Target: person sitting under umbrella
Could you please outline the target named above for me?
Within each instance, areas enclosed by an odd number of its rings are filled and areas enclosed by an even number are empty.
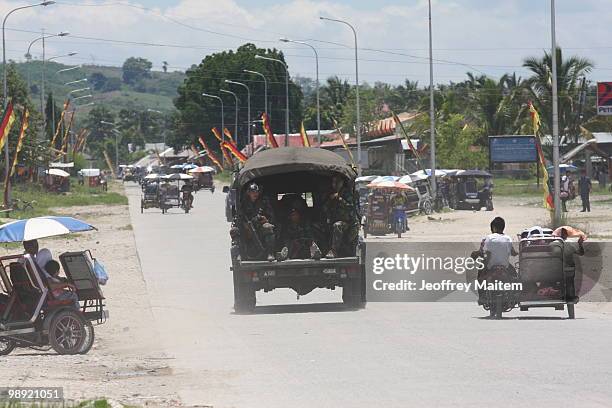
[[[49,288],[54,299],[61,301],[68,300],[72,301],[77,309],[79,308],[78,298],[75,292],[77,287],[64,281],[57,276],[59,273],[59,263],[52,259],[52,254],[50,250],[45,248],[39,250],[38,240],[33,240],[23,241],[24,251],[32,257],[34,263],[41,275],[45,279],[47,287]]]

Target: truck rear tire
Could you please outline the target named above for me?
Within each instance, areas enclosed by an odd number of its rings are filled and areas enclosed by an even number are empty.
[[[567,304],[568,318],[571,319],[575,319],[575,305],[573,304]]]
[[[344,282],[342,297],[343,302],[346,307],[352,309],[356,309],[363,308],[365,304],[363,292],[363,278],[361,274],[357,277],[349,278]]]
[[[245,314],[251,313],[254,311],[256,303],[256,294],[254,289],[251,284],[245,283],[239,283],[235,284],[234,291],[235,289],[234,309],[236,313]]]
[[[253,313],[256,303],[256,292],[253,286],[250,282],[241,282],[239,278],[239,272],[237,272],[237,267],[234,263],[233,268],[234,301],[234,309],[236,313],[242,314]]]

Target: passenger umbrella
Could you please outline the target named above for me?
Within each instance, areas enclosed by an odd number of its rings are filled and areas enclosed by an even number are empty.
[[[414,190],[414,188],[406,184],[398,182],[399,181],[381,181],[383,182],[375,183],[371,183],[367,185],[368,188],[381,189],[389,189],[410,190]]]
[[[87,223],[71,217],[59,216],[46,216],[14,221],[0,226],[0,242],[18,242],[55,236],[84,231],[95,230],[95,227]]]
[[[161,177],[164,180],[189,180],[193,179],[193,176],[187,174],[181,173],[175,173],[173,174],[172,174]]]
[[[214,173],[215,171],[216,170],[212,167],[208,166],[201,166],[199,167],[198,167],[188,170],[188,173]]]
[[[412,183],[414,181],[411,177],[410,175],[404,175],[406,176],[402,176],[398,181],[399,183],[408,184]]]
[[[378,183],[386,181],[398,181],[399,179],[399,177],[395,176],[379,176],[370,182],[374,183]]]
[[[70,174],[67,172],[60,169],[55,168],[51,168],[51,169],[45,171],[45,174],[48,174],[53,176],[64,177],[62,178],[70,177]]]
[[[378,178],[380,176],[373,175],[369,175],[371,176],[362,176],[355,179],[355,182],[359,183],[362,182],[371,182]]]

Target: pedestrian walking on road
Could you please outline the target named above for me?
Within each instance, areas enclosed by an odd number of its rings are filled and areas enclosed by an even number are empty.
[[[586,175],[586,171],[582,170],[580,179],[579,180],[579,190],[581,198],[582,204],[582,208],[581,212],[590,212],[590,196],[592,185],[590,178]]]

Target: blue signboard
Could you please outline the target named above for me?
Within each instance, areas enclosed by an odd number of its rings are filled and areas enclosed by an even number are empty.
[[[520,136],[489,136],[489,151],[490,161],[493,163],[514,163],[537,162],[537,153],[535,137],[528,135],[524,135]]]

